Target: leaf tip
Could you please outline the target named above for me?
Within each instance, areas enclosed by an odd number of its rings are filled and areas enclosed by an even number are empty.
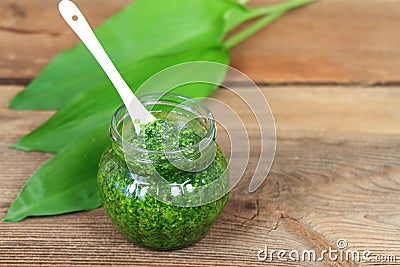
[[[1,220],[3,221],[1,222],[18,222],[24,219],[28,216],[25,212],[20,209],[16,209],[14,205],[15,205],[15,202],[18,202],[18,196],[14,201],[9,208],[7,212]]]
[[[18,140],[16,143],[10,145],[9,148],[16,149],[21,149],[22,150],[20,145]]]
[[[33,149],[28,146],[24,145],[23,138],[22,138],[15,143],[9,146],[9,148],[14,149],[16,149],[24,151],[33,151],[31,150]]]
[[[5,217],[2,218],[2,222],[4,223],[5,222],[18,222],[22,220],[24,218],[12,218],[12,217],[10,218],[5,216]]]
[[[14,218],[7,213],[2,219],[2,222],[16,222],[20,220],[15,220],[15,218]]]
[[[18,110],[30,110],[34,109],[39,110],[47,110],[54,109],[54,107],[43,106],[43,103],[39,102],[34,98],[33,98],[31,93],[30,92],[26,92],[27,89],[24,90],[16,94],[7,105],[10,109],[11,108]]]
[[[21,103],[20,98],[24,91],[22,91],[18,93],[11,99],[11,101],[7,103],[7,107],[16,109],[20,109]]]
[[[13,143],[15,144],[11,144],[9,147],[9,148],[14,149],[18,149],[17,144],[18,143]]]

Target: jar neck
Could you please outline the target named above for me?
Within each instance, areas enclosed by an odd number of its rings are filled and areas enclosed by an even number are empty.
[[[187,147],[170,149],[168,146],[162,150],[149,150],[135,145],[129,137],[135,137],[136,135],[129,115],[125,106],[121,106],[115,113],[112,118],[110,129],[110,136],[114,153],[127,162],[160,163],[166,160],[173,162],[178,165],[187,165],[188,162],[193,162],[201,157],[211,157],[215,151],[215,146],[216,130],[214,118],[208,108],[197,100],[174,94],[165,94],[157,93],[140,96],[139,99],[147,109],[151,111],[155,114],[159,112],[170,113],[172,112],[179,115],[178,118],[180,124],[191,123],[190,125],[201,128],[202,135],[199,141]]]

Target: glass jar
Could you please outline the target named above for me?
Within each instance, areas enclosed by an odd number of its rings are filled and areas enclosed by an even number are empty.
[[[141,246],[159,250],[170,250],[184,247],[198,241],[205,235],[224,207],[228,198],[229,179],[226,158],[216,143],[216,128],[214,119],[208,108],[196,100],[174,94],[149,94],[139,98],[146,108],[158,119],[153,128],[143,127],[141,134],[137,135],[125,107],[120,107],[113,116],[110,128],[111,145],[104,153],[99,164],[98,180],[99,192],[104,208],[114,225],[125,238]],[[168,132],[169,125],[174,130]]]

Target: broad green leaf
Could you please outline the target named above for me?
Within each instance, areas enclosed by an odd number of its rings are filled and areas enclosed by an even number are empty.
[[[100,204],[97,194],[96,178],[98,158],[109,143],[107,131],[112,113],[121,103],[112,86],[85,47],[80,43],[74,48],[59,54],[28,87],[14,98],[10,106],[21,109],[46,109],[61,108],[53,117],[29,135],[23,138],[14,146],[20,149],[29,150],[58,151],[57,155],[33,174],[11,206],[4,220],[9,221],[19,221],[27,216],[48,215],[97,208]],[[171,0],[167,1],[151,0],[138,0],[122,12],[112,17],[97,30],[97,34],[132,89],[136,90],[145,80],[155,73],[169,66],[188,61],[214,61],[227,64],[229,60],[229,49],[292,8],[311,2],[311,0],[294,0],[271,7],[263,7],[250,9],[232,0]],[[217,87],[206,84],[198,84],[178,87],[177,92],[193,97],[206,97]],[[223,39],[229,31],[244,21],[261,15],[259,20],[225,41]],[[212,73],[212,70],[202,70],[204,75],[216,75],[222,79],[224,73]],[[159,84],[155,84],[156,90],[169,90]],[[181,75],[190,75],[197,72],[189,70]]]
[[[39,150],[51,152],[56,152],[75,138],[89,131],[97,125],[107,123],[107,118],[120,103],[119,99],[112,86],[109,81],[106,79],[102,81],[98,80],[89,88],[80,92],[74,101],[71,101],[49,120],[33,132],[19,140],[13,147],[18,149],[27,150]],[[207,57],[207,50],[202,49],[200,54],[195,49],[182,51],[176,54],[160,56],[153,56],[137,61],[132,61],[130,65],[122,69],[122,73],[130,86],[135,89],[146,79],[153,74],[169,66],[183,62],[199,60],[209,60],[228,64],[228,57],[227,52],[222,49],[217,50],[212,47],[209,50],[214,53],[220,53],[219,57]],[[308,2],[311,0],[294,0],[290,2],[273,6],[249,9],[243,6],[235,4],[231,6],[225,14],[225,28],[231,28],[236,26],[240,22],[258,15],[278,10],[285,10],[285,8],[291,8],[300,3]],[[97,65],[96,69],[98,74],[103,73]],[[219,24],[213,28],[223,27],[223,25]],[[68,88],[68,93],[75,88]],[[66,51],[67,55],[72,51]],[[90,54],[87,50],[85,54]],[[83,77],[82,73],[79,77]]]
[[[3,220],[6,221],[18,221],[28,216],[33,216],[57,214],[83,210],[90,210],[100,206],[100,202],[97,193],[96,173],[99,159],[102,153],[108,145],[107,127],[103,126],[93,130],[92,134],[83,137],[60,150],[53,158],[36,171],[26,183],[16,199],[12,204]]]
[[[97,185],[96,180],[98,161],[102,153],[110,143],[107,132],[113,113],[121,102],[115,92],[106,87],[100,87],[80,94],[70,103],[65,106],[37,131],[49,127],[50,131],[41,133],[35,142],[35,134],[29,135],[26,140],[33,140],[31,145],[50,150],[59,150],[57,155],[32,175],[4,217],[4,221],[18,221],[28,216],[50,215],[82,210],[89,210],[101,206],[97,194]],[[208,96],[215,89],[214,85],[200,83],[193,86],[185,86],[177,88],[174,92],[193,97],[201,97]],[[225,50],[211,49],[206,51],[193,52],[189,54],[208,60],[218,61],[226,64],[229,58],[229,53]],[[213,70],[202,69],[202,75],[207,75],[208,71]],[[93,102],[93,95],[96,95],[98,102]],[[162,88],[161,84],[153,84],[158,88]],[[209,73],[210,76],[216,76],[216,73]],[[224,73],[220,73],[221,79],[224,77]]]
[[[96,33],[101,42],[118,68],[123,72],[133,64],[147,58],[174,54],[195,49],[210,47],[220,47],[224,34],[224,13],[231,8],[235,8],[240,5],[234,1],[228,0],[170,0],[166,1],[152,0],[137,0],[121,12],[108,19],[104,24],[97,28]],[[79,43],[76,47],[65,51],[55,57],[33,82],[23,91],[16,95],[10,103],[10,107],[21,109],[54,109],[59,108],[68,102],[78,93],[98,86],[106,82],[111,86],[103,72],[83,44]],[[137,80],[135,84],[129,84],[134,88],[140,85]],[[124,78],[130,78],[131,73]]]
[[[75,98],[63,107],[47,121],[38,128],[26,136],[20,139],[13,147],[24,150],[38,150],[52,152],[56,152],[72,141],[100,126],[105,126],[110,124],[110,119],[113,113],[122,103],[118,95],[115,90],[107,84],[104,84],[78,94]],[[197,51],[193,50],[169,56],[154,57],[143,60],[138,64],[134,64],[127,69],[127,73],[133,73],[133,79],[137,81],[144,82],[143,78],[139,74],[146,77],[169,66],[188,61],[210,61],[228,64],[229,58],[228,50],[211,48],[209,49]],[[198,85],[186,86],[179,88],[179,91],[175,90],[176,93],[180,93],[192,97],[201,97],[208,96],[216,87],[212,85],[208,85],[200,84]],[[204,69],[205,75],[213,76],[218,75],[211,70]],[[158,91],[169,90],[161,85],[156,87]],[[221,79],[223,78],[225,73],[220,73]],[[183,73],[186,76],[191,73]]]
[[[152,0],[137,0],[121,12],[113,16],[96,29],[96,34],[116,65],[122,72],[133,63],[149,57],[168,55],[202,47],[220,46],[226,34],[235,27],[246,20],[275,11],[287,11],[312,0],[293,0],[286,3],[270,6],[250,9],[232,0],[170,0],[166,1]],[[73,98],[78,93],[96,87],[105,83],[112,86],[93,58],[81,42],[75,47],[65,51],[56,56],[29,86],[14,97],[9,106],[18,109],[56,109],[61,107]],[[129,85],[134,89],[141,85],[137,82]]]

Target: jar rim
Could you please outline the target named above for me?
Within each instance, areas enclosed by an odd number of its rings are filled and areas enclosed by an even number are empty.
[[[138,97],[139,101],[143,103],[143,99],[149,98],[153,101],[157,101],[152,105],[155,105],[161,98],[166,96],[175,98],[182,101],[184,103],[190,103],[195,105],[199,107],[203,112],[205,116],[198,116],[200,117],[204,117],[207,121],[208,128],[204,127],[207,132],[200,141],[190,146],[181,149],[169,150],[151,150],[136,146],[129,142],[124,139],[118,130],[118,126],[120,121],[118,117],[122,115],[123,118],[129,117],[129,114],[124,104],[121,105],[115,112],[112,117],[110,128],[110,132],[113,139],[119,143],[117,144],[123,144],[123,147],[127,146],[131,150],[137,152],[151,154],[172,154],[185,152],[199,147],[200,143],[202,143],[202,146],[207,146],[214,142],[216,137],[216,130],[214,117],[208,107],[196,99],[185,96],[179,94],[169,93],[157,92],[155,93],[144,94]],[[204,144],[204,140],[209,141]]]

